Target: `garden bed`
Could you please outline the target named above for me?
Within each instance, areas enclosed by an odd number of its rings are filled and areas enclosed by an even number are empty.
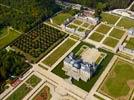
[[[92,33],[92,35],[88,38],[97,42],[100,42],[104,37],[104,35],[96,32]]]
[[[118,39],[121,39],[122,37],[125,33],[125,31],[114,28],[111,32],[110,35],[110,36],[114,37]]]
[[[103,44],[104,44],[110,47],[115,48],[117,45],[119,41],[111,37],[107,37],[103,42]]]
[[[95,30],[98,32],[105,34],[107,34],[111,28],[112,27],[102,24]]]
[[[124,29],[129,29],[134,27],[134,20],[129,18],[124,17],[124,18],[121,19],[117,25],[118,26],[126,28]]]
[[[102,19],[103,22],[107,22],[109,24],[115,24],[119,18],[119,16],[113,15],[108,13],[104,13],[104,11],[101,15]]]

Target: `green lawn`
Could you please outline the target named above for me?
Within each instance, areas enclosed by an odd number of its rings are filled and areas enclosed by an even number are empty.
[[[85,29],[81,27],[78,29],[78,31],[83,32],[85,31]]]
[[[123,27],[127,29],[134,27],[134,20],[129,18],[122,18],[118,24],[116,25],[122,27]]]
[[[14,40],[21,35],[21,34],[15,31],[10,29],[8,32],[8,29],[5,29],[1,32],[5,32],[1,34],[0,37],[0,48],[3,48],[4,47],[10,43]]]
[[[102,61],[97,70],[95,74],[95,76],[94,76],[89,80],[87,82],[81,81],[83,80],[77,81],[73,79],[72,78],[72,83],[77,86],[88,92],[90,91],[92,87],[95,83],[99,77],[106,67],[112,58],[113,56],[113,54],[102,49],[98,49],[102,52],[103,52],[107,53],[107,57]],[[68,78],[67,74],[66,76],[65,73],[62,69],[63,65],[63,60],[59,65],[55,67],[52,71],[54,73],[60,77],[64,78],[62,79]],[[90,47],[95,47],[91,45],[83,42],[82,42],[72,51],[75,53],[77,53],[83,45],[86,45]]]
[[[72,17],[72,15],[68,13],[61,13],[52,18],[53,22],[57,24],[58,25],[60,25],[64,23],[64,21],[68,20],[67,19]]]
[[[83,22],[79,20],[76,20],[72,23],[79,25],[81,25]]]
[[[59,47],[50,55],[43,61],[43,63],[49,66],[51,66],[62,56],[77,42],[73,41],[75,40],[69,39],[66,41]]]
[[[119,16],[114,15],[107,13],[103,13],[101,14],[102,20],[103,22],[107,22],[109,24],[115,24],[119,18]]]
[[[93,29],[95,26],[94,25],[90,25],[89,29]]]
[[[84,23],[82,26],[86,28],[91,24],[88,23]]]
[[[75,29],[77,28],[77,26],[73,24],[69,24],[67,27]]]
[[[107,34],[111,28],[112,27],[110,27],[106,25],[102,24],[95,30],[98,32],[100,32],[104,34]]]
[[[40,78],[34,75],[33,75],[25,82],[31,85],[33,87],[34,87],[42,80]]]
[[[79,12],[80,11],[76,10],[70,9],[71,10],[67,10],[59,13],[55,16],[52,18],[54,24],[60,25],[64,23],[65,21],[73,16]]]
[[[22,100],[32,89],[29,87],[24,83],[25,84],[23,84],[14,92],[5,100]]]
[[[0,29],[0,38],[1,38],[7,34],[7,28],[4,28]]]
[[[73,35],[70,36],[70,37],[76,40],[79,40],[80,39],[79,36]]]
[[[104,85],[103,83],[101,90],[111,96],[115,98],[118,98],[119,97],[128,95],[129,91],[133,88],[130,88],[127,83],[130,80],[134,80],[134,64],[132,64],[123,60],[119,60],[119,58],[114,65],[113,68],[106,79],[106,81],[104,81]]]
[[[99,42],[103,39],[104,35],[100,34],[101,33],[94,32],[89,38],[89,39]]]
[[[114,28],[111,32],[110,35],[110,36],[114,37],[118,39],[121,39],[125,32],[125,31]]]
[[[118,43],[119,41],[111,37],[107,37],[104,41],[104,42],[102,43],[106,45],[114,48]]]
[[[131,49],[133,49],[134,51],[134,38],[129,38],[131,39],[127,41],[126,48]]]

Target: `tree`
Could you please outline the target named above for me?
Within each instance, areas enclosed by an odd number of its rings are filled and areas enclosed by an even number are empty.
[[[104,4],[100,2],[98,3],[97,3],[95,11],[95,17],[99,17],[97,18],[101,19],[101,14],[103,10],[107,7],[106,4]]]

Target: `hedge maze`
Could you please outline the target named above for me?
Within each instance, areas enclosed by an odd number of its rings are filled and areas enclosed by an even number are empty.
[[[13,42],[11,46],[17,50],[18,52],[22,52],[30,62],[37,62],[39,60],[51,50],[60,43],[63,39],[67,37],[68,35],[52,27],[45,24],[40,24],[42,25],[39,25],[33,29],[29,32],[24,34],[24,35],[20,37],[14,42]]]

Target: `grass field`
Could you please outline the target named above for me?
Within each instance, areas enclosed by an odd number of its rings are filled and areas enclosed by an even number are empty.
[[[75,40],[69,39],[66,41],[59,47],[50,55],[43,61],[43,63],[49,66],[51,66],[62,56],[77,42],[73,41]]]
[[[99,33],[96,32],[92,33],[92,34],[89,38],[89,39],[99,42],[104,38],[104,35],[103,35]]]
[[[103,44],[104,44],[113,48],[117,45],[119,41],[111,37],[107,37],[103,42]]]
[[[77,40],[81,39],[79,37],[75,35],[71,35],[70,37],[76,40]]]
[[[67,27],[75,29],[78,28],[77,26],[73,24],[69,24]]]
[[[67,10],[69,11],[64,11],[60,13],[59,13],[55,16],[52,18],[54,24],[61,25],[62,24],[68,19],[75,15],[78,11],[76,10]]]
[[[83,22],[79,20],[76,20],[72,23],[79,25],[81,25]]]
[[[88,23],[84,23],[82,26],[86,28],[91,24]]]
[[[95,30],[98,32],[100,32],[104,34],[105,34],[109,33],[107,32],[112,28],[106,25],[102,24]]]
[[[127,44],[126,43],[126,48],[131,49],[133,49],[134,51],[134,38],[129,38],[131,39],[126,42]]]
[[[122,18],[117,25],[118,26],[123,27],[127,29],[134,27],[134,20],[129,18]]]
[[[59,25],[63,24],[65,20],[72,17],[72,15],[68,13],[61,13],[56,16],[52,18],[53,22]]]
[[[115,24],[119,18],[119,16],[114,15],[107,13],[103,13],[101,14],[102,20],[103,22],[107,22],[109,24]]]
[[[101,91],[112,97],[114,98],[112,99],[118,98],[118,100],[123,100],[123,99],[122,97],[122,99],[119,97],[126,96],[130,97],[129,91],[132,90],[132,89],[134,85],[132,85],[133,83],[127,81],[133,80],[134,82],[134,74],[133,76],[134,70],[134,64],[132,64],[123,60],[120,59],[119,58],[113,66],[113,69],[111,71],[108,75],[103,84],[102,83]],[[128,100],[128,98],[126,98],[124,99],[125,100],[125,99]]]
[[[34,75],[33,75],[25,82],[31,85],[33,87],[34,87],[42,80],[40,78]]]
[[[1,30],[0,39],[0,48],[2,48],[9,44],[10,43],[14,40],[21,35],[21,34],[11,29],[6,28],[6,29]]]
[[[102,61],[97,70],[95,75],[89,80],[87,82],[81,81],[83,80],[77,81],[73,79],[72,82],[73,84],[88,92],[90,91],[92,87],[95,83],[103,71],[106,67],[108,63],[109,63],[113,56],[113,54],[109,52],[105,51],[101,49],[98,49],[102,52],[103,52],[107,53],[107,57]],[[63,65],[63,60],[59,65],[52,70],[52,72],[59,76],[60,77],[62,77],[64,79],[68,78],[70,76],[65,75],[65,73],[62,69]],[[75,53],[77,53],[83,45],[86,45],[90,47],[95,47],[91,45],[83,42],[79,44],[73,51]]]
[[[125,31],[114,28],[111,32],[110,35],[110,36],[114,37],[118,39],[121,39],[125,32]]]
[[[81,27],[78,29],[78,31],[83,32],[85,31],[85,29]]]
[[[6,99],[8,100],[20,100],[26,96],[32,89],[31,87],[28,87],[25,83],[23,84],[13,93]]]

